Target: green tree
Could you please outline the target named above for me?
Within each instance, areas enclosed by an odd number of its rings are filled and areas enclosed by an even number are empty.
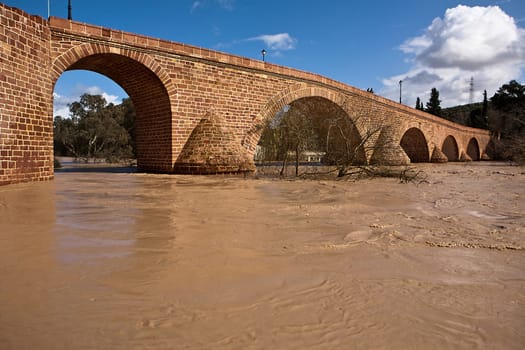
[[[432,88],[431,90],[430,97],[429,101],[426,104],[426,112],[430,113],[437,116],[441,116],[442,112],[441,107],[441,101],[439,98],[439,92],[436,88]]]
[[[111,161],[132,157],[132,149],[130,145],[130,136],[127,130],[123,126],[125,119],[125,107],[108,104],[104,98],[100,95],[93,95],[85,94],[81,96],[80,101],[73,102],[69,107],[70,108],[71,118],[66,118],[56,117],[54,121],[54,138],[56,147],[64,149],[77,158],[83,158],[87,161],[91,158],[104,158]]]
[[[77,158],[81,158],[81,145],[77,142],[79,142],[79,131],[77,125],[78,121],[73,118],[64,118],[60,116],[56,116],[54,119],[54,147],[55,155],[62,156],[73,156]]]
[[[482,114],[481,112],[482,117],[485,122],[485,123],[488,127],[488,105],[487,92],[488,91],[484,90],[483,97]]]
[[[424,109],[423,108],[421,101],[419,97],[417,97],[416,102],[415,109],[420,110]]]
[[[132,102],[130,98],[124,98],[120,106],[122,109],[123,118],[120,124],[127,132],[129,135],[129,143],[131,147],[133,156],[135,159],[137,155],[136,148],[136,126],[135,128],[136,122],[136,111]]]
[[[509,83],[502,85],[491,99],[491,103],[492,102],[496,108],[505,110],[512,109],[518,104],[523,103],[523,99],[525,98],[525,86],[520,84],[515,80],[511,80]]]
[[[523,134],[525,131],[525,86],[520,84],[517,81],[513,80],[506,84],[502,85],[491,99],[492,106],[496,112],[494,116],[491,118],[490,129],[505,137]]]
[[[494,142],[493,157],[500,158],[509,159],[521,164],[525,164],[525,86],[520,84],[516,81],[512,79],[509,83],[502,85],[491,99],[491,107],[489,118],[489,129],[493,131],[494,137]]]
[[[487,117],[488,111],[488,103],[486,89],[484,92],[484,100],[482,105],[471,110],[467,119],[466,120],[466,125],[472,127],[484,129],[488,129],[488,121]],[[479,105],[478,103],[474,105]]]

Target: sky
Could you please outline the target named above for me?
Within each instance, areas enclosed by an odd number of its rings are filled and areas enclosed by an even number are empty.
[[[465,1],[435,0],[430,1],[412,0],[357,1],[353,0],[151,0],[147,1],[111,0],[71,0],[73,20],[211,49],[261,60],[261,49],[267,50],[265,61],[319,74],[364,90],[371,88],[377,94],[398,102],[402,80],[402,103],[414,107],[418,96],[425,103],[433,86],[439,90],[442,107],[470,103],[472,82],[472,102],[482,101],[484,89],[490,98],[501,85],[513,80],[525,83],[525,0]],[[119,103],[127,94],[110,80],[95,73],[83,71],[72,71],[63,73],[55,86],[54,99],[55,115],[68,115],[67,104],[77,100],[82,93],[102,94],[108,102]],[[51,16],[67,17],[67,0],[0,0],[6,4],[46,18],[49,12]]]

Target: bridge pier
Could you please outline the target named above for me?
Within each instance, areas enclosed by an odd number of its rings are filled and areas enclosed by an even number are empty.
[[[448,162],[448,159],[446,155],[436,146],[434,146],[434,149],[432,153],[430,161],[433,163],[444,163]]]
[[[394,136],[395,134],[392,126],[386,126],[381,131],[376,140],[371,139],[367,148],[372,150],[369,162],[372,165],[389,165],[394,166],[403,165],[407,165],[411,163],[410,159],[399,142],[395,141]]]
[[[208,112],[205,116],[194,129],[174,165],[173,172],[180,174],[229,174],[255,172],[255,165],[253,160],[234,135],[233,131],[224,125],[224,119],[212,110]]]
[[[406,154],[402,147],[396,144],[392,143],[380,151],[374,152],[369,162],[372,165],[381,165],[392,166],[407,165],[411,163],[410,158]]]

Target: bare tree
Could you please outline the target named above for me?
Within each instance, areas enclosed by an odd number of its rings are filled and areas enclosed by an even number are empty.
[[[325,151],[322,162],[327,166],[302,174],[306,176],[316,176],[325,174],[336,173],[337,177],[351,177],[398,176],[402,182],[412,182],[411,177],[417,174],[410,168],[399,169],[384,167],[396,159],[401,163],[408,159],[401,146],[394,141],[394,127],[386,117],[377,116],[372,110],[365,109],[358,111],[352,111],[349,100],[345,99],[339,104],[334,104],[325,100],[312,98],[298,103],[293,103],[290,108],[270,122],[272,130],[263,132],[262,142],[270,134],[277,138],[274,143],[281,151],[279,155],[282,162],[279,174],[284,176],[290,154],[295,155],[295,175],[299,177],[299,161],[301,153],[307,150]],[[265,148],[272,149],[271,145]]]
[[[282,161],[280,175],[283,176],[291,153],[294,155],[295,165],[295,175],[299,177],[299,167],[302,154],[306,151],[316,149],[318,141],[317,133],[312,122],[312,118],[293,106],[286,106],[275,118],[267,122],[259,143],[262,149],[261,153],[263,160],[277,160]]]

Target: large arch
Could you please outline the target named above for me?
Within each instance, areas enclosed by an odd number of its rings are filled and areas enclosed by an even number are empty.
[[[478,141],[474,137],[470,139],[468,144],[467,147],[467,154],[472,160],[476,161],[480,159],[480,150]]]
[[[448,135],[445,139],[442,146],[442,151],[447,157],[449,161],[458,161],[459,159],[459,151],[458,146],[456,140],[452,135]]]
[[[276,94],[262,106],[260,111],[255,117],[252,123],[252,127],[246,133],[241,143],[247,149],[250,154],[253,154],[262,134],[263,126],[270,120],[275,117],[278,112],[296,100],[307,97],[321,97],[326,99],[337,105],[341,105],[345,97],[341,94],[325,88],[312,88],[303,83],[297,83],[281,91]]]
[[[293,101],[290,105],[300,111],[302,115],[312,118],[313,124],[320,139],[319,141],[322,149],[326,152],[325,161],[329,163],[339,164],[342,162],[346,163],[361,164],[366,163],[366,156],[362,138],[358,130],[355,122],[341,106],[324,97],[314,96],[312,97],[302,97]]]
[[[429,162],[429,152],[426,139],[422,131],[416,127],[412,127],[405,132],[402,137],[400,142],[400,146],[401,146],[412,163],[421,162]]]
[[[170,92],[175,90],[168,77],[158,65],[151,59],[131,51],[122,50],[118,52],[99,46],[84,44],[69,50],[54,60],[53,69],[53,85],[64,71],[77,70],[86,70],[96,72],[110,78],[122,87],[130,97],[136,109],[137,164],[139,169],[154,172],[171,172],[173,167],[172,142],[172,104],[170,100]]]
[[[264,126],[267,122],[275,117],[277,113],[287,106],[294,104],[297,107],[302,109],[304,113],[320,113],[322,110],[336,112],[346,117],[353,123],[355,136],[360,139],[362,133],[360,128],[361,124],[355,123],[348,110],[348,97],[336,91],[322,87],[312,87],[302,82],[292,85],[276,94],[263,106],[252,122],[252,128],[248,130],[241,143],[248,151],[252,157],[254,153],[263,131]],[[331,113],[329,112],[323,114],[326,115]]]
[[[254,119],[252,128],[246,134],[241,143],[252,157],[262,135],[265,125],[287,106],[293,106],[301,111],[305,115],[313,116],[316,120],[336,115],[346,121],[346,125],[349,126],[348,132],[356,149],[356,154],[353,158],[355,163],[362,163],[366,162],[366,156],[364,148],[361,144],[361,132],[360,128],[361,124],[355,122],[348,110],[348,98],[340,93],[333,90],[321,87],[313,87],[303,83],[299,83],[291,86],[273,96],[262,108],[260,113]]]

